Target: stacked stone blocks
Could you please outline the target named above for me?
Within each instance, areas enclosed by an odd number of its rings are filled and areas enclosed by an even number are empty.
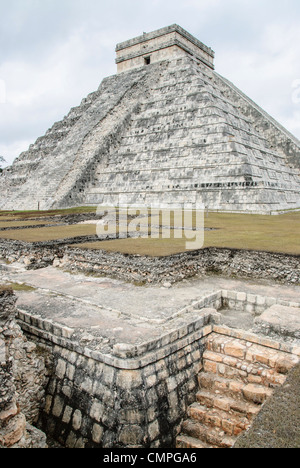
[[[15,320],[16,310],[15,306],[16,298],[11,289],[0,286],[0,448],[47,448],[46,435],[32,425],[37,419],[44,399],[47,374],[44,357],[39,354],[34,343],[28,342]]]
[[[299,304],[242,292],[222,290],[207,296],[180,312],[182,314],[198,311],[198,319],[159,338],[137,346],[126,344],[116,344],[110,354],[104,354],[99,350],[80,345],[75,330],[30,314],[20,311],[18,316],[22,327],[31,338],[47,348],[54,356],[54,371],[46,391],[46,403],[39,419],[39,426],[65,447],[96,447],[100,448],[125,447],[174,447],[176,439],[180,447],[204,445],[212,445],[231,446],[235,437],[248,427],[272,389],[285,381],[286,373],[299,360],[300,350],[295,344],[274,341],[267,337],[218,325],[220,316],[217,310],[225,306],[245,310],[250,303],[253,315],[260,315],[263,309],[275,303],[296,308]],[[209,437],[202,435],[201,442],[194,440],[204,431],[202,423],[214,420],[217,425]]]
[[[103,448],[122,447],[167,447],[174,444],[174,438],[178,432],[181,420],[193,398],[197,387],[195,377],[200,368],[201,346],[201,341],[140,369],[132,370],[116,368],[55,346],[54,353],[56,365],[55,375],[49,384],[45,406],[40,422],[46,431],[68,448],[93,447]]]
[[[288,373],[300,361],[300,348],[291,349],[285,348],[281,349],[276,343],[266,339],[259,340],[253,335],[239,331],[232,331],[224,327],[214,326],[214,332],[207,338],[206,349],[203,355],[203,370],[198,377],[200,391],[196,395],[196,402],[191,405],[188,411],[188,418],[182,423],[182,433],[177,439],[177,448],[233,448],[239,434],[250,428],[254,418],[259,412],[263,403],[272,395],[275,388],[284,384]]]

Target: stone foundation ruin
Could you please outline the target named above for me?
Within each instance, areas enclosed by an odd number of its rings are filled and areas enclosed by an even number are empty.
[[[297,300],[297,286],[260,286],[230,279],[202,277],[176,284],[137,286],[107,277],[99,278],[67,273],[53,267],[31,270],[2,264],[2,275],[31,286],[31,291],[18,292],[17,313],[18,322],[28,339],[42,349],[52,364],[46,386],[42,385],[44,404],[40,406],[37,424],[41,430],[63,447],[76,448],[197,448],[234,446],[240,435],[249,429],[266,401],[271,398],[274,390],[283,385],[290,371],[300,360],[299,329],[290,318],[299,317],[300,304]],[[274,308],[280,317],[280,324],[273,321]],[[217,288],[226,284],[229,289]]]

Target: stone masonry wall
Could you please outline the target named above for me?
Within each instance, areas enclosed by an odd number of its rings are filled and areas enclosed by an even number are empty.
[[[54,372],[47,388],[46,403],[39,421],[39,427],[64,446],[71,448],[173,447],[180,428],[180,424],[189,404],[194,401],[197,388],[197,375],[201,369],[201,360],[206,335],[212,331],[211,321],[213,309],[204,309],[196,321],[151,342],[135,347],[123,345],[108,355],[80,346],[76,340],[72,338],[72,330],[48,322],[23,312],[19,312],[19,319],[23,329],[40,343],[52,346],[54,361]]]
[[[46,448],[46,435],[31,425],[37,419],[44,396],[47,372],[45,366],[44,358],[37,353],[36,345],[27,341],[15,319],[16,310],[15,306],[16,298],[11,289],[0,288],[0,448]]]
[[[298,345],[273,341],[268,337],[259,336],[242,330],[235,330],[218,324],[219,315],[215,309],[202,308],[196,320],[170,333],[138,346],[124,345],[116,347],[110,355],[95,351],[81,345],[73,334],[73,330],[21,311],[17,314],[22,327],[31,337],[52,350],[54,361],[53,373],[47,388],[45,405],[39,420],[39,427],[65,447],[76,448],[173,448],[189,406],[196,401],[196,395],[199,389],[197,380],[203,365],[203,357],[211,336],[217,334],[236,340],[245,340],[247,350],[255,350],[251,361],[257,362],[260,367],[257,375],[253,373],[253,383],[267,375],[264,365],[271,354],[273,362],[277,367],[281,365],[276,356],[290,356],[291,366],[299,362],[300,350]],[[243,297],[237,293],[223,291],[200,303],[205,307],[210,306],[221,307],[222,299],[245,305],[248,300],[254,299],[259,307],[261,297]],[[237,372],[242,376],[252,375],[252,365],[240,362]],[[232,347],[231,355],[237,357],[240,350]],[[275,384],[282,384],[281,380]]]
[[[96,447],[101,448],[124,447],[172,447],[182,418],[195,393],[196,384],[195,376],[199,367],[200,352],[199,345],[194,345],[144,368],[136,370],[121,370],[57,347],[54,351],[56,367],[56,373],[49,385],[46,405],[41,422],[43,429],[64,445],[70,448]]]
[[[248,97],[232,83],[215,72],[214,77],[219,87],[228,99],[232,99],[247,118],[251,119],[257,132],[265,136],[270,144],[271,149],[275,149],[286,157],[290,165],[298,169],[297,173],[299,173],[300,163],[300,159],[299,140],[284,128],[276,121]]]

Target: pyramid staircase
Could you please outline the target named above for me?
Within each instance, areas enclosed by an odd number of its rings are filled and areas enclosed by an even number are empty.
[[[275,388],[282,385],[285,381],[289,370],[297,364],[298,358],[293,355],[243,340],[216,333],[212,333],[208,339],[206,349],[203,356],[203,367],[198,377],[200,390],[197,394],[197,401],[188,408],[188,418],[182,423],[181,434],[177,437],[176,448],[232,448],[240,434],[250,428],[255,417],[260,411],[264,403],[272,394]]]

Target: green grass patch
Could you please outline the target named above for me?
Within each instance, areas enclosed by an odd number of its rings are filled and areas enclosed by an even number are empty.
[[[36,290],[36,288],[30,286],[24,283],[20,284],[19,283],[15,283],[11,282],[13,283],[9,283],[3,287],[11,289],[14,291],[20,291],[31,292]]]
[[[210,213],[205,216],[205,228],[210,228],[213,230],[206,230],[204,234],[204,248],[209,247],[229,248],[251,250],[300,255],[300,212],[295,212],[276,216],[221,213]],[[153,256],[166,256],[186,251],[186,238],[176,239],[172,235],[170,239],[132,238],[81,244],[76,245],[79,248],[90,249],[99,249],[114,252],[118,252],[126,254],[135,254]]]
[[[34,228],[30,228],[22,230],[14,230],[0,231],[0,238],[4,239],[17,240],[30,243],[37,242],[41,242],[57,240],[62,239],[68,239],[76,237],[96,235],[96,225],[80,225],[71,225],[57,226]]]
[[[158,256],[156,257],[168,256],[184,252],[185,250],[185,239],[161,239],[129,238],[127,239],[119,239],[106,241],[90,242],[72,245],[72,248],[102,250],[110,252],[117,252],[125,254],[148,256]]]
[[[0,220],[4,220],[23,219],[45,217],[49,217],[54,216],[74,214],[91,213],[96,213],[97,207],[93,206],[89,206],[85,207],[76,207],[67,209],[63,209],[40,211],[31,210],[29,211],[0,211]]]
[[[229,248],[262,251],[300,255],[300,212],[290,212],[276,216],[210,212],[212,213],[205,213],[204,220],[206,230],[204,234],[204,248],[209,247]],[[161,224],[159,216],[146,216],[141,219],[143,234],[142,238],[117,239],[108,241],[88,242],[81,244],[76,244],[76,247],[87,249],[98,249],[127,254],[135,254],[153,256],[167,256],[186,251],[186,240],[183,234],[179,239],[175,237],[172,229],[170,238],[163,238],[155,239],[146,237],[148,223]],[[97,228],[95,224],[75,224],[62,226],[39,227],[17,230],[0,231],[0,238],[5,239],[18,240],[26,242],[39,242],[88,236],[93,236],[97,234]],[[34,212],[34,216],[40,213],[64,214],[90,212],[95,212],[96,207],[80,207],[67,210],[53,210],[46,212]],[[175,228],[181,226],[181,215],[175,212],[171,217],[169,224]],[[30,216],[33,212],[14,212],[21,213],[29,217],[20,222],[30,222]],[[107,234],[113,234],[115,229],[110,224]],[[127,231],[126,223],[116,231]],[[164,217],[162,224],[167,225]],[[3,220],[0,216],[0,228]],[[189,225],[194,225],[194,221]]]
[[[205,247],[225,247],[252,250],[266,251],[291,254],[300,254],[300,212],[295,212],[276,216],[237,214],[211,213],[205,219],[205,227],[215,227],[218,230],[205,231]]]

